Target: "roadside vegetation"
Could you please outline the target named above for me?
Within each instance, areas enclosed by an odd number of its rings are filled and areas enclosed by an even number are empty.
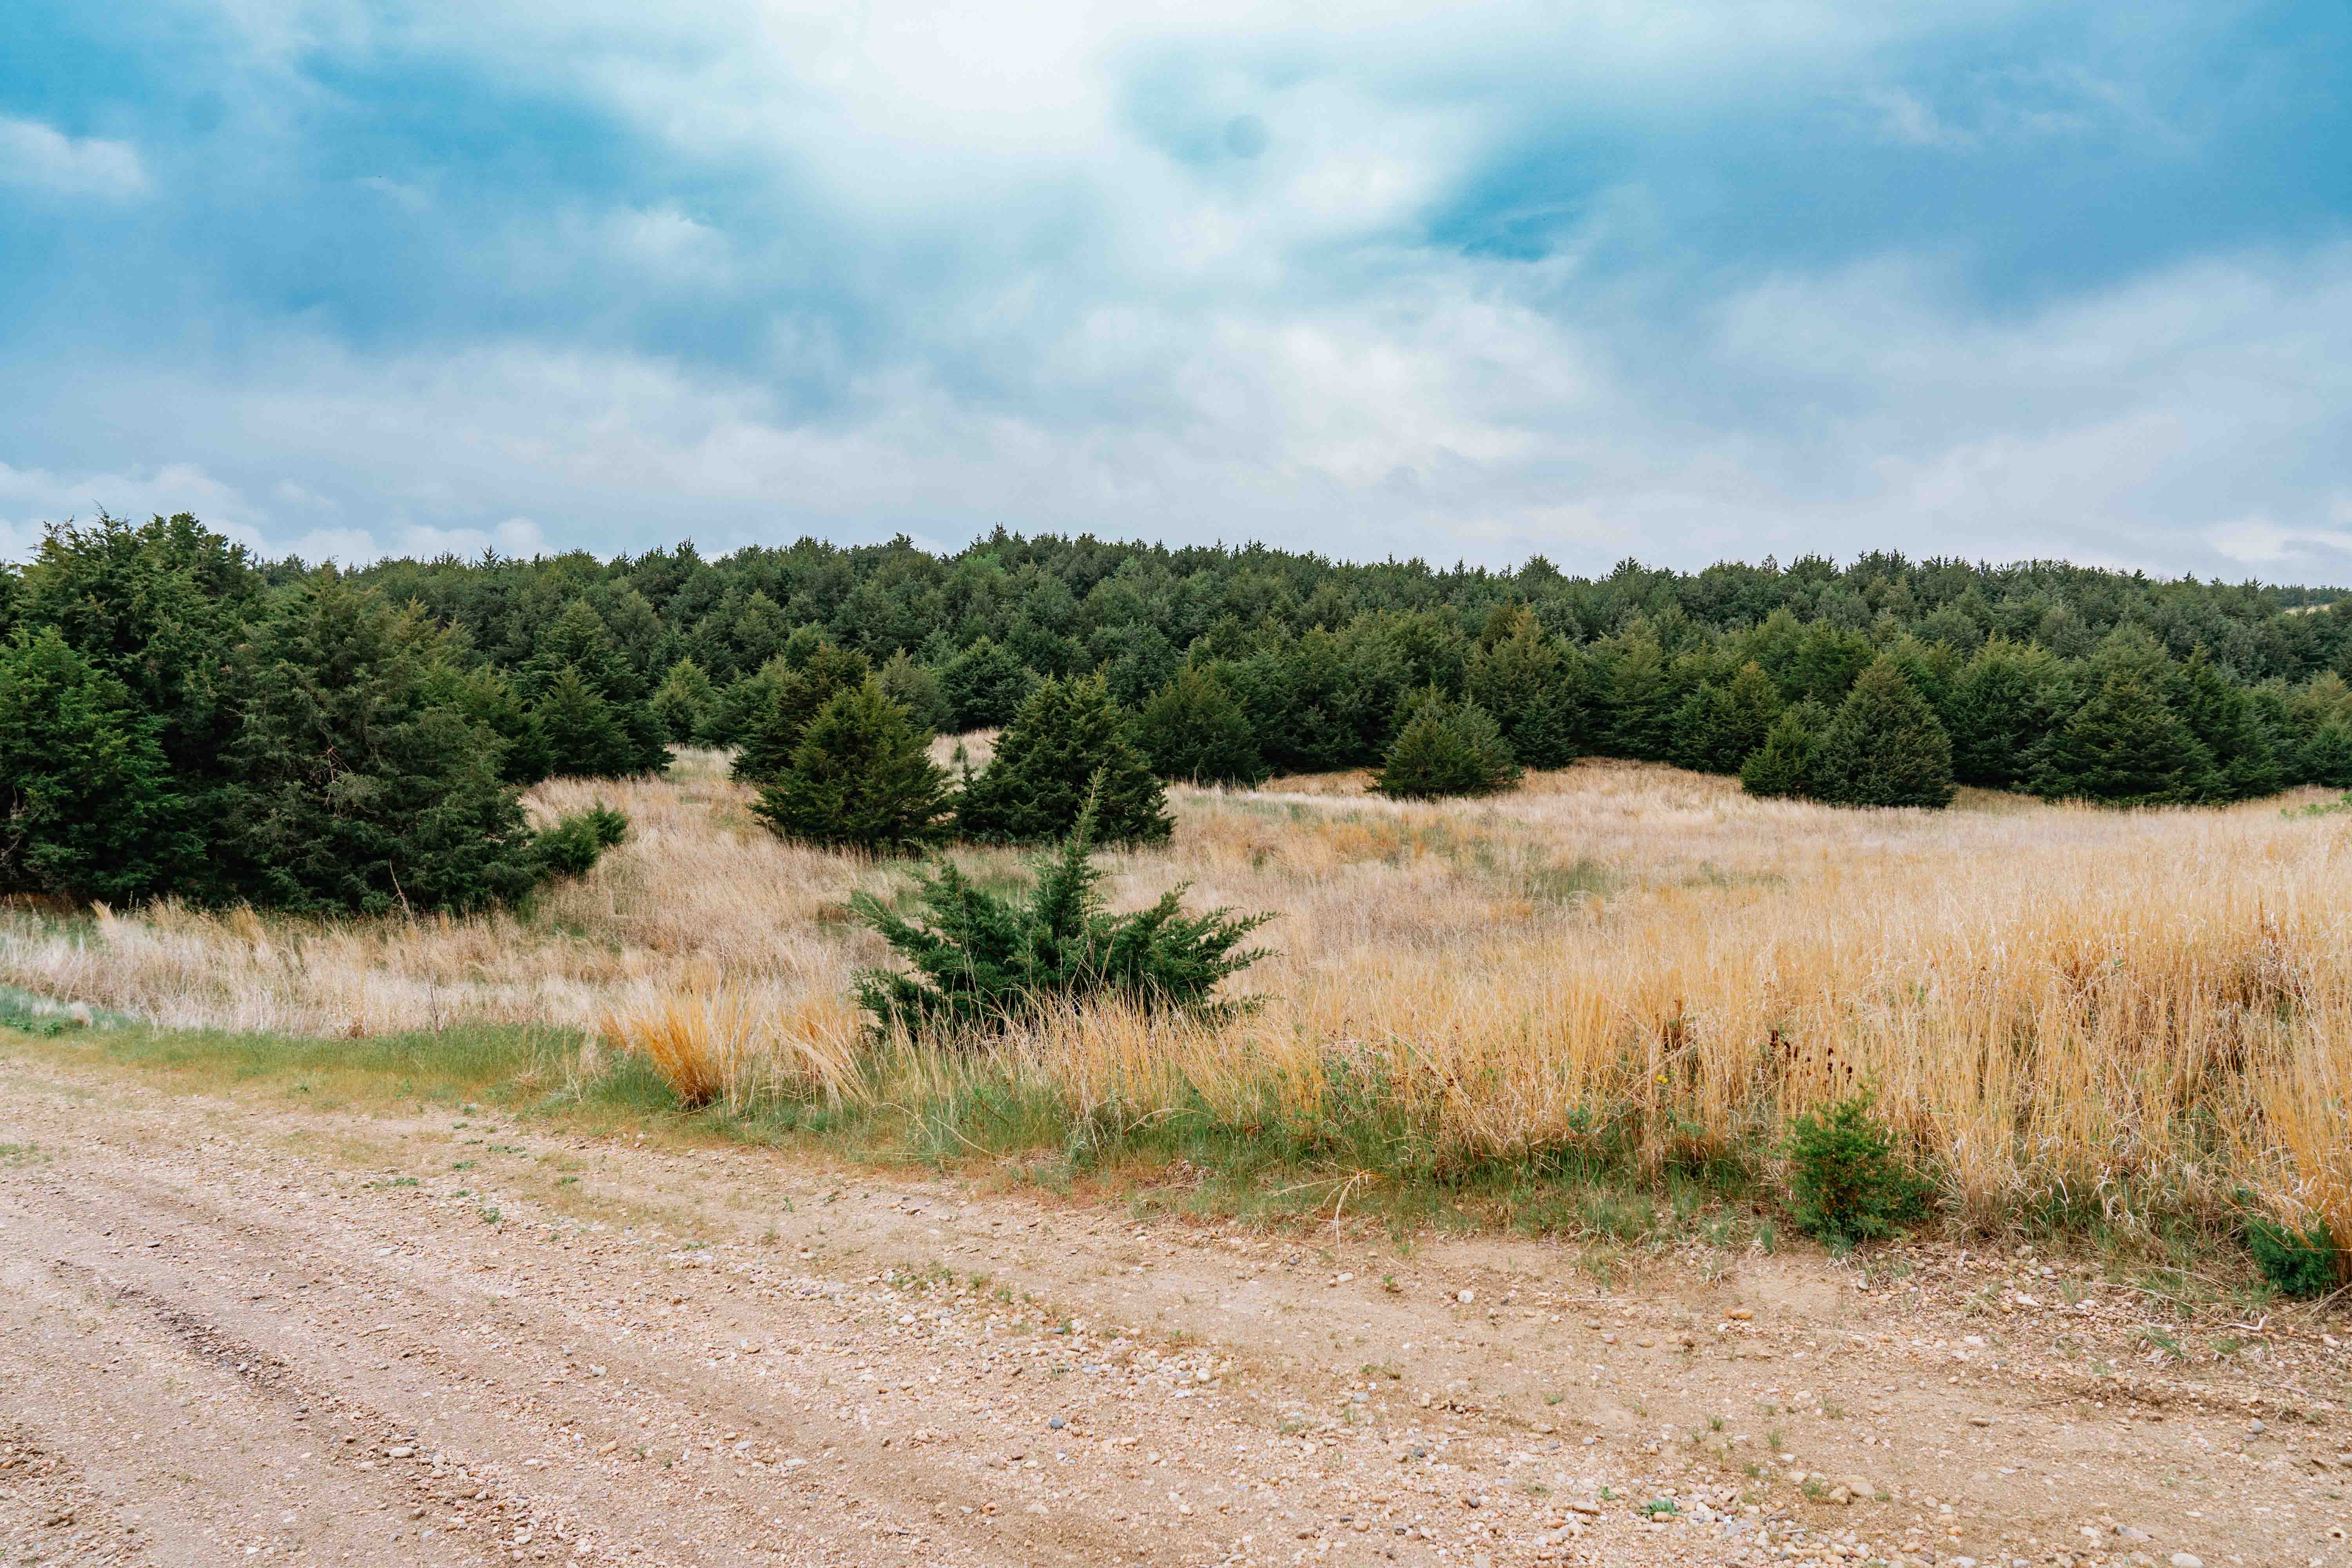
[[[1836,1246],[1901,1226],[2074,1237],[2185,1266],[2272,1257],[2281,1288],[2335,1288],[2352,1226],[2352,1153],[2341,1131],[2352,1081],[2352,917],[2342,905],[2343,817],[2268,805],[2119,814],[1967,791],[1949,811],[1860,813],[1747,795],[1729,781],[1662,767],[1586,762],[1475,803],[1368,798],[1360,773],[1276,778],[1255,794],[1176,787],[1170,839],[1095,855],[1108,910],[1142,911],[1181,883],[1197,906],[1278,912],[1265,959],[1219,977],[1217,1010],[1046,1005],[949,1039],[880,1027],[858,1002],[858,976],[898,966],[857,904],[919,919],[925,865],[781,840],[718,755],[687,752],[663,779],[543,783],[525,804],[549,821],[608,805],[631,828],[588,872],[519,906],[459,916],[360,921],[159,904],[133,913],[18,911],[0,946],[0,981],[163,1026],[68,1033],[47,1048],[102,1051],[181,1070],[367,1084],[367,1094],[444,1093],[640,1126],[776,1140],[1225,1212],[1506,1225],[1632,1246],[1708,1234],[1757,1243],[1808,1226]],[[1871,1096],[1833,1155],[1862,1167],[1864,1208],[1809,1220],[1803,1127]],[[1021,850],[964,847],[951,859],[972,889],[1019,908],[1035,884]]]
[[[2352,934],[2343,820],[2323,795],[2352,784],[2352,603],[2308,590],[2168,584],[2040,562],[2000,568],[1890,557],[1568,579],[1538,561],[1508,574],[996,536],[948,561],[904,546],[383,564],[357,574],[258,559],[187,517],[51,528],[36,559],[0,576],[0,984],[140,1022],[97,1035],[153,1060],[526,1093],[781,1135],[845,1138],[873,1155],[1192,1188],[1203,1202],[1455,1213],[1624,1237],[1702,1224],[1788,1225],[1844,1248],[1921,1225],[2204,1239],[2305,1295],[2346,1282],[2352,1226]],[[60,1038],[79,1022],[30,1002],[0,1020]]]

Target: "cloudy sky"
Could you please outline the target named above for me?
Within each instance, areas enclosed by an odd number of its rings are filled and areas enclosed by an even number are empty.
[[[1539,550],[1570,570],[1885,548],[2000,559],[2036,554],[2234,578],[2352,583],[2352,6],[2316,3],[1650,0],[994,5],[530,0],[467,5],[329,0],[17,0],[0,61],[0,554],[20,554],[46,519],[188,510],[271,551],[351,561],[392,552],[876,540],[901,531],[950,549],[992,526],[1506,563]]]

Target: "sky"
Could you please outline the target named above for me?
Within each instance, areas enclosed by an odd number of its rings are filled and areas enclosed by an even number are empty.
[[[389,554],[639,551],[691,538],[708,553],[805,536],[954,549],[992,528],[1507,565],[1540,552],[1567,571],[1885,550],[2000,561],[2036,556],[2234,580],[2352,583],[2352,5],[2320,3],[1637,0],[1027,5],[490,0],[470,6],[329,0],[16,0],[0,52],[0,558],[21,558],[50,521],[186,510],[268,552],[354,563]]]

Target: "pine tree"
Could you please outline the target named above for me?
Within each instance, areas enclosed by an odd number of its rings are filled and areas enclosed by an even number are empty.
[[[1876,657],[1868,637],[1858,631],[1843,628],[1824,618],[1809,624],[1782,679],[1783,699],[1792,701],[1814,701],[1834,711],[1864,668]]]
[[[1828,715],[1818,703],[1797,703],[1784,710],[1769,729],[1761,746],[1744,761],[1738,772],[1744,792],[1755,796],[1803,798],[1812,795],[1812,772],[1822,730],[1827,726]]]
[[[35,559],[23,569],[13,611],[20,626],[55,626],[68,645],[99,671],[121,681],[141,713],[155,721],[153,733],[171,777],[171,792],[185,801],[187,825],[215,841],[225,816],[221,795],[235,773],[227,753],[236,732],[232,658],[247,616],[257,612],[267,586],[246,550],[184,513],[139,525],[101,514],[96,524],[50,526]],[[226,896],[226,855],[209,852],[174,879],[174,890],[200,900]]]
[[[1664,651],[1648,623],[1638,618],[1623,633],[1601,644],[1595,654],[1604,724],[1602,750],[1609,755],[1662,762],[1671,754],[1674,718],[1677,705]]]
[[[1727,774],[1738,773],[1745,762],[1763,745],[1782,707],[1775,685],[1754,660],[1744,663],[1727,684],[1706,683],[1683,702],[1675,715],[1674,757],[1680,765],[1700,772]]]
[[[2352,724],[2341,719],[2330,718],[2322,721],[2300,747],[2298,756],[2299,771],[2306,782],[2332,788],[2352,789]]]
[[[1010,722],[1036,685],[1037,678],[1013,650],[983,636],[950,659],[940,673],[955,729],[960,731],[999,727]]]
[[[300,584],[257,627],[239,655],[240,730],[232,753],[240,773],[227,798],[229,822],[245,889],[254,901],[301,910],[381,914],[403,910],[467,909],[522,895],[547,872],[512,789],[497,777],[499,743],[453,709],[427,702],[427,676],[440,653],[439,636],[420,611],[397,614],[327,567]]]
[[[1165,811],[1165,793],[1148,759],[1129,740],[1128,717],[1110,698],[1100,674],[1069,680],[1046,679],[1023,704],[1001,734],[992,762],[967,785],[957,804],[957,826],[964,836],[985,842],[1043,842],[1071,833],[1091,789],[1098,793],[1098,835],[1105,843],[1166,840],[1173,825]]]
[[[1954,774],[1959,782],[1992,788],[2011,788],[2023,776],[2051,722],[2047,699],[2063,685],[2058,660],[2045,649],[2017,644],[1998,637],[1986,643],[1962,669],[1941,712],[1952,742]]]
[[[877,673],[887,695],[908,710],[911,721],[922,729],[936,732],[950,724],[953,712],[938,672],[899,649],[887,659]]]
[[[754,811],[784,837],[828,846],[874,852],[904,852],[939,837],[948,804],[948,775],[928,757],[931,733],[914,725],[905,709],[888,697],[878,679],[870,676],[857,686],[837,692],[812,720],[786,767],[766,787]]]
[[[843,650],[829,642],[820,642],[794,665],[791,650],[762,673],[767,679],[764,704],[755,711],[741,736],[732,768],[733,777],[761,784],[782,776],[814,716],[839,693],[858,688],[869,676],[867,662],[862,654]]]
[[[1475,702],[1453,703],[1433,686],[1408,705],[1409,718],[1402,723],[1370,788],[1395,798],[1426,799],[1488,795],[1513,787],[1522,774],[1493,717]]]
[[[139,710],[122,682],[97,669],[52,626],[20,629],[0,658],[0,892],[30,892],[122,904],[169,889],[201,862],[205,840],[175,793],[155,733],[158,722]]]
[[[2257,798],[2277,793],[2284,784],[2281,766],[2247,691],[2222,677],[2200,645],[2182,669],[2173,695],[2177,712],[2211,760],[2203,798],[2225,802]]]
[[[2080,798],[2127,805],[2180,804],[2200,798],[2208,791],[2210,757],[2170,706],[2156,680],[2137,669],[2124,668],[2110,674],[2038,752],[2032,788],[2046,799]]]
[[[671,745],[695,744],[708,729],[718,699],[709,678],[691,657],[683,657],[671,666],[650,701],[652,714]]]
[[[426,677],[426,700],[430,705],[453,709],[475,727],[495,737],[500,744],[499,769],[501,779],[523,788],[549,776],[554,764],[542,734],[509,681],[491,666],[461,667],[451,661],[454,647],[436,661]]]
[[[1944,807],[1953,796],[1950,742],[1930,706],[1911,685],[1892,658],[1882,657],[1859,675],[1824,733],[1811,769],[1811,794],[1822,801],[1848,805]]]
[[[563,709],[542,724],[551,772],[559,775],[585,772],[599,777],[664,772],[669,763],[666,736],[645,697],[637,672],[618,648],[600,615],[584,596],[574,599],[541,636],[526,673],[526,685],[532,690],[534,712],[551,700],[567,671],[595,697],[595,704],[584,704],[568,689],[561,698]],[[608,745],[604,721],[621,740],[617,747]],[[572,736],[569,742],[556,740],[558,733]],[[602,721],[588,710],[601,710]]]
[[[1166,684],[1146,700],[1136,722],[1136,740],[1160,778],[1202,784],[1256,784],[1267,773],[1245,712],[1214,671],[1188,663]]]
[[[536,744],[552,776],[619,777],[637,772],[638,749],[606,699],[576,668],[566,666],[543,684],[542,693],[530,713]]]
[[[754,589],[737,608],[726,629],[727,645],[735,668],[746,672],[757,670],[783,652],[792,629],[783,612],[763,590]]]
[[[1583,655],[1544,631],[1531,611],[1521,605],[1497,609],[1480,645],[1466,657],[1464,678],[1465,695],[1494,715],[1516,759],[1527,768],[1562,768],[1579,753],[1589,726]]]

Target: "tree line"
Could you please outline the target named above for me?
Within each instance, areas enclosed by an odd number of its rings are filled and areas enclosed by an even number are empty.
[[[998,532],[950,557],[912,545],[755,547],[707,562],[688,545],[632,557],[391,561],[350,573],[257,558],[187,516],[51,527],[34,561],[0,574],[0,784],[7,792],[0,889],[119,900],[158,894],[320,909],[463,908],[521,897],[620,828],[610,821],[565,825],[563,841],[524,826],[516,792],[542,777],[659,772],[675,744],[730,747],[778,831],[824,842],[903,848],[942,835],[1028,843],[1066,835],[1091,784],[1107,839],[1164,836],[1160,780],[1253,783],[1275,773],[1364,767],[1391,795],[1479,794],[1591,753],[1738,775],[1751,792],[1864,805],[1943,805],[1956,782],[2123,805],[2222,803],[2305,782],[2352,788],[2352,602],[2330,590],[2164,580],[2039,561],[1998,567],[1873,553],[1842,568],[1819,557],[1680,574],[1625,563],[1600,579],[1566,576],[1539,557],[1513,571],[1337,562],[1259,546],[1181,549]],[[992,763],[952,779],[923,754],[932,732],[1004,727]]]

